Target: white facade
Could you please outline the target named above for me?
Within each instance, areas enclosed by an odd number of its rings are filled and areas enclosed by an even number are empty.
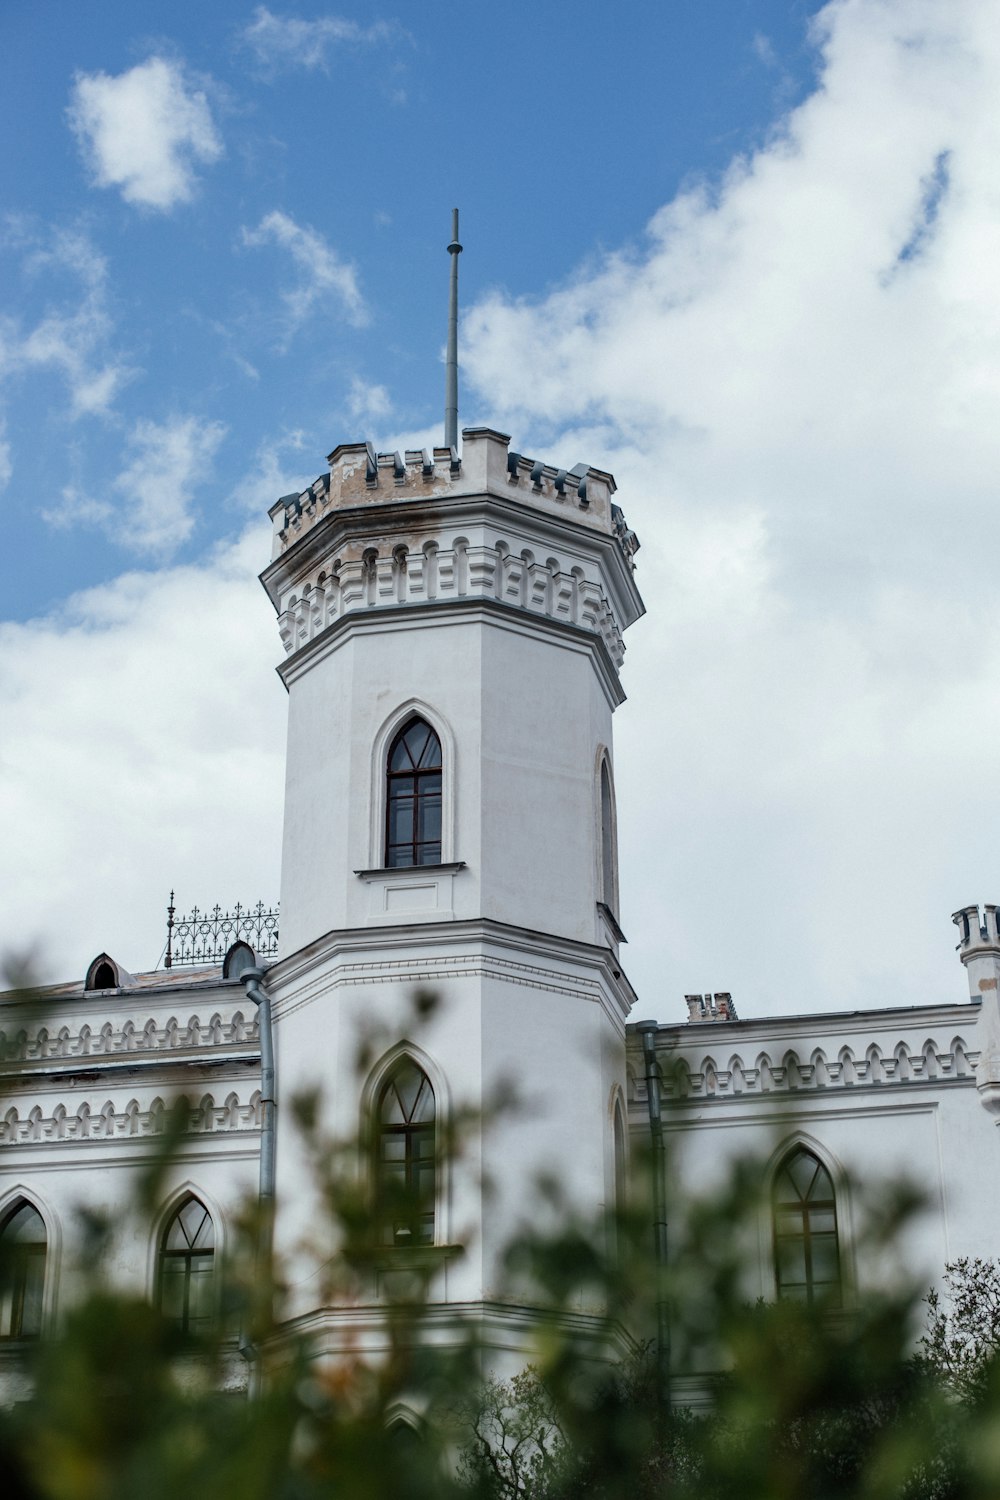
[[[467,429],[463,449],[378,456],[365,444],[337,448],[321,481],[273,506],[273,558],[261,577],[278,615],[289,716],[279,960],[267,968],[278,1082],[275,1237],[293,1288],[286,1316],[312,1333],[318,1355],[381,1341],[380,1310],[394,1277],[418,1260],[428,1274],[442,1337],[453,1313],[477,1318],[500,1359],[526,1351],[532,1310],[502,1286],[498,1255],[512,1234],[540,1212],[534,1179],[555,1173],[570,1203],[591,1214],[615,1201],[623,1164],[615,1111],[637,1138],[649,1128],[640,1045],[625,1029],[635,998],[619,963],[612,726],[625,631],[643,610],[633,579],[634,539],[613,501],[614,479],[592,468],[562,472],[514,454],[502,433]],[[260,1155],[260,1050],[254,1008],[239,980],[214,967],[131,976],[102,955],[83,984],[52,987],[34,1004],[0,1002],[9,1069],[0,1132],[0,1233],[19,1203],[32,1204],[45,1226],[43,1325],[71,1300],[80,1247],[76,1205],[109,1216],[114,1277],[156,1299],[167,1227],[188,1196],[209,1210],[216,1254],[223,1254],[239,1202],[256,1187]],[[804,1149],[833,1183],[844,1297],[880,1271],[857,1252],[857,1181],[915,1175],[929,1200],[903,1246],[908,1265],[929,1281],[955,1256],[993,1254],[1000,1220],[988,1182],[1000,1099],[1000,939],[994,908],[959,914],[971,1000],[860,1014],[739,1021],[692,996],[688,1024],[660,1026],[655,1045],[668,1082],[665,1115],[671,1171],[693,1192],[710,1188],[736,1154],[757,1151],[776,1181],[792,1150]],[[429,1082],[437,1141],[459,1115],[487,1113],[457,1160],[413,1170],[428,1192],[417,1228],[390,1228],[369,1280],[346,1296],[327,1293],[323,1268],[336,1248],[313,1232],[320,1218],[313,1172],[286,1105],[301,1090],[317,1090],[322,1131],[339,1140],[362,1140],[356,1171],[376,1201],[387,1132],[406,1154],[421,1149],[417,1125],[380,1126],[403,1058]],[[388,758],[415,719],[433,731],[440,749],[440,828],[410,863],[390,850]],[[197,1107],[152,1222],[139,1222],[129,1204],[134,1169],[155,1151],[166,1103],[183,1091]],[[774,1224],[763,1214],[748,1273],[752,1295],[775,1295]],[[15,1350],[33,1315],[7,1311],[0,1349]],[[513,1086],[520,1108],[490,1118],[492,1101]],[[437,997],[422,1023],[413,1009],[415,991]],[[581,1332],[598,1308],[578,1308]]]

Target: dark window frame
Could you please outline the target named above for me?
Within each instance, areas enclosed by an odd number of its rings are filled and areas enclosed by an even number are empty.
[[[426,719],[415,713],[403,723],[392,738],[386,756],[386,803],[383,854],[386,868],[409,868],[441,865],[442,861],[443,805],[443,757],[440,737]],[[408,824],[408,837],[399,837],[399,823]],[[421,730],[427,733],[421,741]]]
[[[208,1328],[215,1322],[215,1273],[216,1269],[215,1224],[210,1210],[196,1194],[190,1192],[177,1204],[164,1225],[160,1236],[157,1275],[157,1304],[163,1316],[173,1323],[181,1333],[190,1336]],[[181,1217],[190,1204],[196,1204],[203,1214],[192,1239]],[[182,1246],[171,1247],[168,1242],[178,1223],[186,1243]],[[197,1297],[203,1296],[208,1305],[208,1311],[198,1311],[192,1307],[192,1290]],[[172,1302],[180,1291],[180,1307],[167,1306],[168,1300]],[[210,1242],[199,1245],[207,1224]]]
[[[843,1260],[836,1190],[832,1174],[813,1150],[802,1145],[783,1156],[774,1175],[771,1197],[772,1234],[776,1291],[779,1298],[798,1298],[810,1305],[820,1302],[833,1307],[841,1307],[843,1300]],[[804,1192],[792,1175],[791,1168],[800,1158],[812,1163],[812,1171]],[[821,1278],[817,1265],[821,1244],[836,1273]],[[782,1272],[797,1255],[800,1250],[801,1279],[795,1279]]]
[[[407,1053],[396,1062],[377,1090],[375,1105],[374,1173],[375,1183],[375,1214],[380,1244],[397,1248],[423,1248],[436,1244],[438,1171],[437,1146],[437,1101],[433,1085],[425,1070]],[[419,1080],[409,1109],[396,1083],[408,1070]],[[398,1112],[400,1119],[385,1118]]]
[[[15,1201],[4,1215],[0,1227],[0,1242],[8,1237],[13,1222],[26,1208],[41,1227],[41,1240],[23,1242],[11,1237],[3,1247],[3,1330],[0,1334],[1,1341],[33,1340],[41,1336],[44,1313],[45,1280],[48,1252],[48,1233],[44,1219],[34,1202],[22,1197]]]

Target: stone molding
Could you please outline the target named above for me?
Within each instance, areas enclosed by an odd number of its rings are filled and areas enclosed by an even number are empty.
[[[786,1049],[778,1058],[763,1049],[748,1061],[737,1051],[722,1063],[709,1051],[692,1058],[676,1051],[658,1052],[666,1096],[676,1099],[731,1100],[780,1094],[792,1095],[830,1090],[842,1091],[857,1086],[873,1087],[952,1082],[974,1085],[979,1052],[969,1049],[962,1036],[955,1036],[947,1048],[942,1048],[929,1036],[918,1051],[901,1039],[888,1054],[874,1042],[860,1056],[846,1043],[830,1058],[823,1047],[814,1048],[804,1061],[794,1049]],[[646,1099],[645,1077],[630,1072],[630,1094],[634,1100]]]
[[[313,985],[290,1000],[282,996],[276,998],[274,1011],[276,1023],[319,997],[340,989],[391,982],[423,987],[455,979],[494,980],[530,989],[539,994],[550,994],[599,1005],[605,1004],[600,983],[521,963],[517,963],[492,956],[466,954],[447,957],[416,958],[345,964],[332,973],[324,972]]]
[[[110,1098],[99,1111],[93,1111],[85,1100],[71,1114],[63,1104],[57,1104],[50,1115],[45,1115],[37,1104],[22,1119],[16,1107],[10,1107],[0,1122],[0,1145],[48,1144],[68,1140],[103,1140],[150,1137],[161,1134],[167,1126],[168,1106],[158,1096],[144,1109],[133,1096],[123,1108],[117,1108]],[[211,1093],[204,1094],[192,1112],[189,1122],[189,1134],[200,1134],[260,1130],[260,1093],[257,1089],[245,1103],[233,1091],[218,1105]]]
[[[373,545],[359,551],[359,544],[342,539],[336,555],[318,564],[278,601],[278,632],[287,655],[293,653],[339,619],[351,612],[413,604],[444,603],[457,599],[493,599],[535,615],[578,626],[602,639],[617,670],[625,660],[622,631],[601,585],[566,555],[554,556],[551,542],[544,541],[544,558],[517,540],[513,547],[507,540],[476,544],[457,536],[450,544],[428,539],[417,545],[384,543],[382,552]]]
[[[43,1025],[31,1036],[25,1027],[12,1034],[0,1030],[0,1060],[46,1064],[52,1061],[170,1051],[181,1051],[258,1042],[257,1014],[247,1019],[238,1009],[227,1022],[217,1011],[204,1023],[196,1013],[183,1025],[172,1015],[162,1026],[151,1016],[141,1028],[129,1018],[117,1030],[109,1020],[98,1029],[85,1023],[73,1034],[65,1024],[56,1032]]]

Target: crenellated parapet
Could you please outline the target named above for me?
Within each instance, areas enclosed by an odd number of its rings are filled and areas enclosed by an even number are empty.
[[[449,448],[380,455],[368,443],[341,445],[330,456],[330,470],[299,496],[285,496],[271,510],[274,532],[272,564],[261,577],[277,611],[284,650],[289,656],[348,615],[392,608],[488,601],[598,635],[617,669],[624,658],[623,632],[643,611],[632,575],[638,542],[613,499],[614,477],[583,465],[565,471],[511,451],[507,436],[481,428],[465,430],[462,458]]]
[[[711,1022],[721,1023],[738,1020],[734,1003],[730,992],[707,992],[703,994],[689,994],[684,996],[688,1011],[688,1019],[690,1023]]]

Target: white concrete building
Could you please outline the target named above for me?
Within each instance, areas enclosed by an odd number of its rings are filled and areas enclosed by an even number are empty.
[[[621,967],[612,730],[625,632],[644,609],[632,574],[637,543],[615,502],[613,477],[591,467],[562,472],[513,452],[505,435],[481,428],[465,430],[463,448],[378,455],[367,443],[338,447],[314,486],[273,506],[273,557],[261,578],[278,615],[289,716],[279,951],[260,960],[272,1010],[278,1096],[275,1239],[293,1288],[284,1316],[311,1336],[318,1356],[378,1343],[392,1279],[418,1266],[428,1279],[439,1338],[459,1319],[475,1318],[500,1362],[526,1351],[533,1309],[503,1286],[498,1257],[509,1237],[540,1210],[529,1188],[539,1173],[555,1174],[572,1206],[595,1214],[623,1193],[629,1140],[649,1130],[642,1044],[626,1025],[637,1000]],[[80,1249],[77,1206],[111,1216],[114,1274],[191,1327],[212,1314],[214,1278],[240,1203],[257,1189],[261,1150],[261,1048],[245,941],[206,960],[135,977],[101,953],[82,982],[0,1002],[7,1070],[0,1116],[0,1234],[16,1247],[14,1281],[0,1310],[0,1347],[13,1356],[72,1300]],[[1000,1214],[983,1186],[1000,1098],[1000,938],[995,907],[959,914],[972,1000],[858,1014],[737,1021],[727,997],[689,997],[689,1021],[657,1028],[654,1047],[666,1080],[664,1118],[673,1170],[694,1189],[708,1186],[737,1151],[760,1147],[770,1190],[750,1275],[760,1296],[808,1296],[831,1286],[846,1302],[871,1273],[857,1252],[852,1180],[915,1173],[932,1201],[903,1248],[911,1266],[930,1280],[957,1254],[993,1254]],[[315,1176],[285,1104],[304,1088],[318,1089],[322,1131],[358,1143],[355,1166],[380,1240],[370,1276],[347,1296],[329,1292]],[[195,1105],[190,1130],[172,1161],[159,1210],[144,1221],[131,1204],[132,1170],[156,1149],[167,1104],[181,1092]],[[451,1160],[441,1145],[459,1114],[481,1115],[512,1084],[523,1106],[472,1126],[462,1154]],[[261,952],[263,915],[231,930]],[[412,1004],[417,991],[437,997],[421,1023]],[[580,1306],[574,1324],[585,1336],[598,1309]]]

